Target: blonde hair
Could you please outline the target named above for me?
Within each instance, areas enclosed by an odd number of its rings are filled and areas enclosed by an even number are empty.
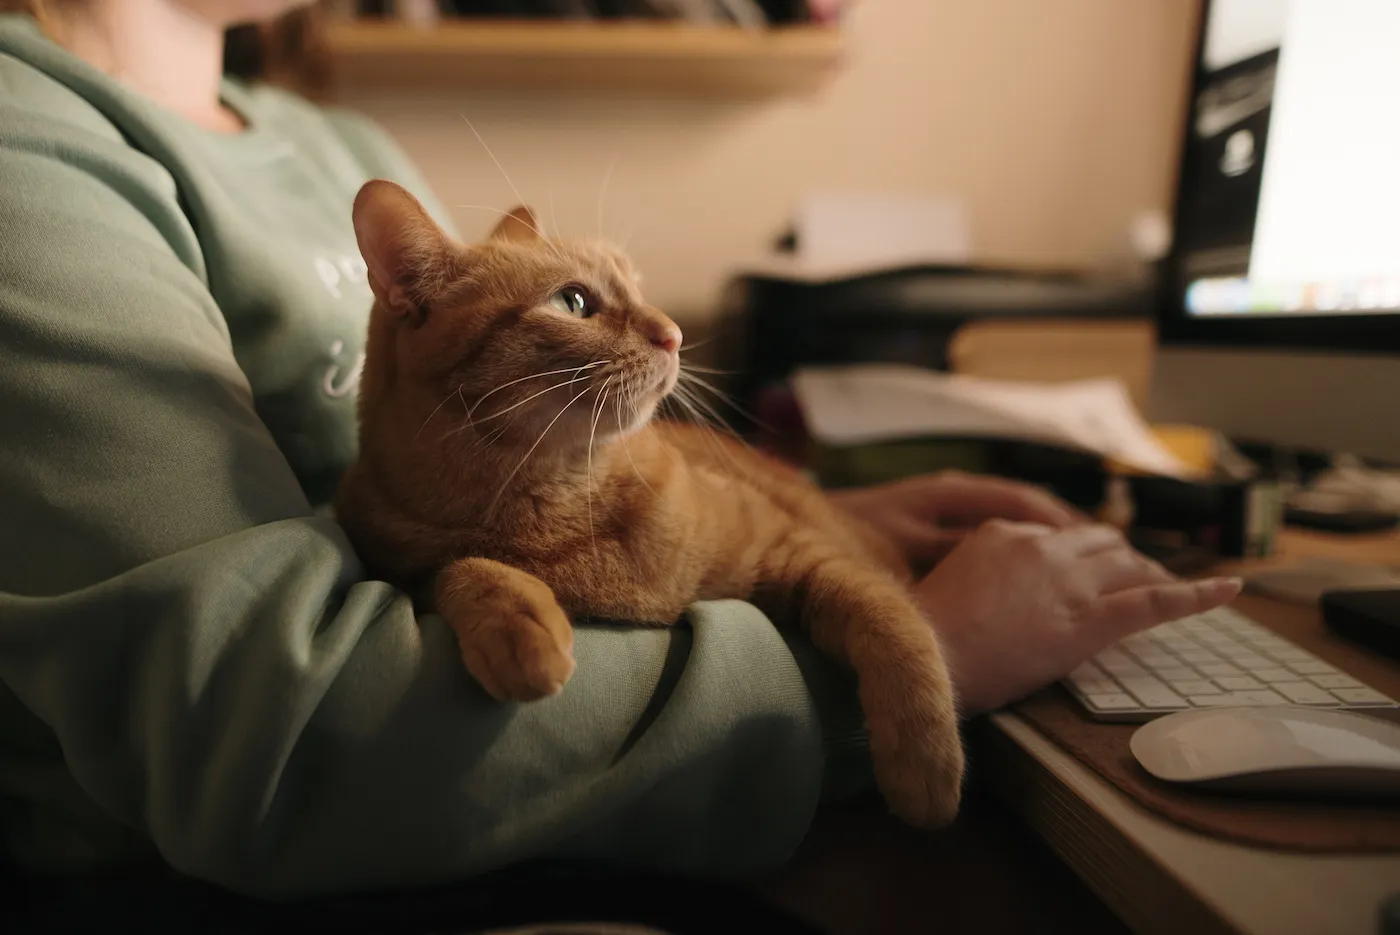
[[[232,77],[250,81],[262,81],[282,85],[314,99],[326,98],[329,85],[329,64],[323,37],[322,16],[318,5],[296,9],[272,22],[233,27],[225,35],[224,72]],[[18,13],[31,15],[44,28],[49,19],[50,0],[0,0],[0,13]]]

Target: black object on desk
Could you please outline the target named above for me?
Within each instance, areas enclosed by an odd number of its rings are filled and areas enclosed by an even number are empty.
[[[984,267],[975,268],[922,265],[876,271],[832,279],[816,279],[773,271],[742,274],[728,284],[724,316],[739,323],[743,334],[743,361],[735,361],[742,375],[736,386],[740,404],[752,410],[762,389],[783,382],[800,367],[876,363],[904,364],[939,371],[948,371],[948,347],[957,330],[973,320],[1048,319],[1152,319],[1157,293],[1150,288],[1104,282],[1081,276]]]
[[[1352,511],[1328,512],[1290,508],[1286,511],[1285,520],[1288,525],[1314,529],[1341,534],[1357,534],[1387,531],[1400,525],[1400,516],[1390,512],[1356,510]]]
[[[1322,614],[1326,628],[1337,635],[1377,653],[1400,661],[1400,589],[1326,592],[1321,599]]]
[[[1380,935],[1400,935],[1400,891],[1383,902],[1380,911]]]

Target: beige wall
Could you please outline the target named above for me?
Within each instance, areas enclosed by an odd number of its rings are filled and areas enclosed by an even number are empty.
[[[843,70],[816,98],[754,104],[455,95],[358,96],[347,101],[382,121],[412,153],[446,203],[506,207],[516,199],[460,115],[469,117],[529,201],[548,219],[551,207],[563,232],[594,233],[598,226],[598,197],[610,163],[617,159],[605,200],[602,225],[609,237],[628,239],[652,300],[688,322],[712,316],[720,289],[732,270],[763,255],[801,193],[817,188],[961,195],[969,209],[977,256],[989,262],[1042,266],[1081,266],[1104,256],[1135,212],[1167,204],[1194,11],[1193,0],[858,0],[848,26],[850,54]],[[485,212],[459,207],[456,215],[466,234],[482,233],[490,222]]]

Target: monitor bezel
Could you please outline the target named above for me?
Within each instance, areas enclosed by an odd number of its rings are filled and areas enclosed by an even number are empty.
[[[1248,316],[1192,317],[1186,310],[1186,280],[1180,275],[1184,259],[1180,240],[1174,236],[1171,248],[1163,263],[1159,314],[1157,322],[1159,342],[1166,345],[1239,349],[1281,350],[1290,349],[1342,350],[1359,353],[1392,353],[1400,350],[1400,311],[1364,312],[1352,315],[1304,315],[1295,313],[1273,316]],[[1173,210],[1173,231],[1180,231],[1185,203],[1182,188],[1196,104],[1204,75],[1202,56],[1213,0],[1200,0],[1191,60],[1188,92],[1179,127]]]

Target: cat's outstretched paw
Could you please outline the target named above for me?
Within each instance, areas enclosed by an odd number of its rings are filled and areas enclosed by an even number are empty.
[[[573,631],[567,616],[546,584],[528,573],[494,562],[479,559],[466,561],[445,572],[438,599],[439,608],[458,636],[462,657],[467,669],[493,698],[502,701],[531,701],[560,693],[574,670]]]
[[[956,817],[960,805],[964,767],[964,756],[951,691],[924,686],[908,693],[885,691],[878,702],[868,704],[867,720],[874,771],[880,792],[896,816],[913,826],[930,829],[945,826]]]

